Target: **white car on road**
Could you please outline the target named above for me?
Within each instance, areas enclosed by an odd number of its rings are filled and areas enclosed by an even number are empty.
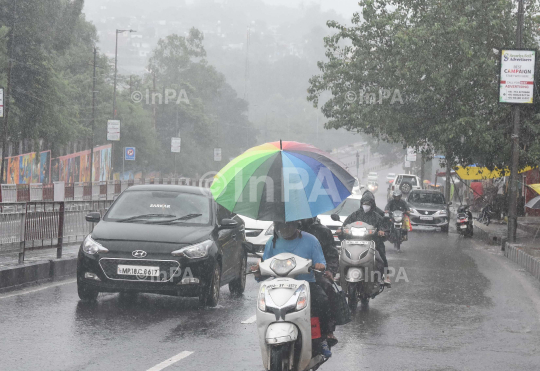
[[[270,238],[273,238],[274,232],[274,226],[272,221],[263,221],[255,220],[245,216],[239,216],[244,220],[245,224],[245,230],[246,240],[254,245],[258,256],[262,257],[266,243]]]
[[[363,195],[353,194],[346,199],[335,209],[319,215],[318,217],[321,223],[331,229],[334,239],[336,246],[340,246],[340,241],[336,233],[337,228],[342,226],[343,221],[351,214],[359,209],[361,205],[360,201]],[[341,221],[335,221],[331,219],[331,214],[335,213],[339,215]]]

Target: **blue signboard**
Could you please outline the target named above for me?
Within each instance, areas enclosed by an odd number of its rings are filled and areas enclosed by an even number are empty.
[[[125,147],[125,160],[133,160],[133,162],[136,158],[136,148],[134,147]]]

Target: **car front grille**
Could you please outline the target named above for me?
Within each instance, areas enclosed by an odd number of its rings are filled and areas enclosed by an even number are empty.
[[[419,214],[423,216],[426,215],[432,215],[436,213],[437,211],[421,210],[417,210]]]
[[[180,265],[177,261],[171,260],[126,259],[108,258],[101,258],[99,263],[104,273],[109,279],[116,280],[130,281],[153,282],[168,282],[172,280],[172,278],[180,272]],[[134,275],[118,275],[118,265],[150,266],[158,266],[160,271],[160,277],[141,277]]]
[[[246,237],[256,237],[260,235],[263,230],[261,229],[246,229],[245,231]]]

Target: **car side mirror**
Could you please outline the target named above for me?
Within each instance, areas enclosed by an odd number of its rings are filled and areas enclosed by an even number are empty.
[[[87,214],[85,218],[87,222],[96,223],[98,223],[101,219],[101,214],[98,212],[92,212],[88,214]]]
[[[232,219],[224,219],[221,221],[220,228],[221,229],[232,229],[237,227],[239,223]]]
[[[334,213],[335,214],[331,214],[331,219],[334,221],[340,221],[340,219],[339,215]]]
[[[247,253],[254,254],[257,252],[255,246],[250,242],[245,241],[241,243],[244,249]]]

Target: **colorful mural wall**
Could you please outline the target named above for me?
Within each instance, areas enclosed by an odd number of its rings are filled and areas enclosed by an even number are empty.
[[[52,170],[52,181],[63,181],[67,183],[84,182],[90,181],[90,150],[87,150],[53,159],[51,164]],[[93,155],[93,177],[92,181],[105,181],[109,179],[111,171],[111,144],[94,148]]]
[[[45,151],[38,154],[34,153],[30,153],[11,157],[7,157],[4,161],[5,170],[4,175],[3,182],[9,184],[50,183],[51,155],[51,151]]]

